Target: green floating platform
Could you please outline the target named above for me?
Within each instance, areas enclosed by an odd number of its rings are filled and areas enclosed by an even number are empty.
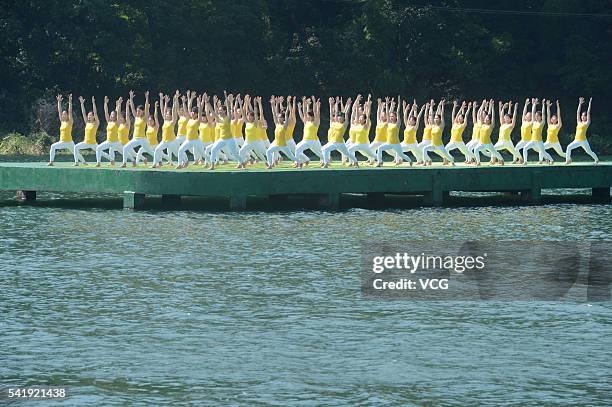
[[[321,206],[333,209],[338,207],[342,193],[368,194],[372,199],[380,199],[386,194],[406,194],[423,195],[425,205],[442,205],[449,191],[492,192],[518,192],[526,203],[539,203],[542,189],[591,188],[594,197],[609,202],[612,183],[612,162],[603,162],[598,165],[587,163],[540,165],[471,166],[460,164],[454,167],[437,165],[426,167],[395,166],[388,164],[381,168],[364,167],[349,168],[336,165],[329,169],[309,168],[301,170],[293,169],[287,164],[269,171],[258,165],[245,170],[235,170],[232,165],[221,166],[214,171],[192,166],[185,170],[175,170],[169,167],[158,169],[140,167],[123,169],[106,165],[99,168],[91,166],[72,167],[71,163],[57,163],[52,168],[43,163],[16,163],[0,162],[0,190],[18,190],[24,200],[35,200],[37,191],[84,193],[115,193],[124,195],[124,208],[143,208],[146,195],[162,195],[162,201],[170,206],[178,204],[181,196],[228,196],[231,209],[245,209],[248,196],[279,197],[294,195],[316,195]]]

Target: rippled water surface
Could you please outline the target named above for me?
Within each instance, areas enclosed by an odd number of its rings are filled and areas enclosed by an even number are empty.
[[[361,297],[358,253],[363,242],[441,239],[605,240],[612,235],[612,205],[584,204],[464,208],[375,210],[353,209],[335,213],[314,211],[228,213],[207,211],[127,211],[114,208],[116,202],[68,207],[53,204],[32,206],[13,204],[6,193],[0,195],[0,385],[62,384],[70,387],[70,397],[59,405],[174,405],[201,404],[282,405],[500,405],[512,400],[515,405],[609,405],[611,397],[612,324],[610,303],[502,302],[437,302],[383,301]]]

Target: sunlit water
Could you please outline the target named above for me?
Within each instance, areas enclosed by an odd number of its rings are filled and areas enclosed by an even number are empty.
[[[18,205],[10,201],[12,194],[0,194],[0,385],[55,384],[69,386],[70,398],[56,405],[279,405],[499,405],[512,401],[514,405],[610,405],[612,321],[610,303],[512,302],[438,302],[386,301],[364,298],[360,292],[359,252],[362,241],[408,242],[413,239],[609,240],[612,232],[612,206],[580,203],[537,206],[498,206],[380,210],[352,209],[339,212],[299,211],[222,212],[208,211],[132,211],[115,209],[121,201],[64,208],[54,204]]]

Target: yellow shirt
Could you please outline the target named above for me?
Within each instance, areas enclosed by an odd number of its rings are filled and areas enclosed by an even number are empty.
[[[203,122],[199,124],[199,134],[200,140],[204,143],[210,143],[214,142],[214,128],[209,123],[205,123]]]
[[[431,137],[432,126],[428,125],[426,125],[424,129],[422,140],[431,140],[432,136]]]
[[[242,137],[242,126],[243,122],[239,120],[231,122],[231,127],[232,137],[234,138],[238,138]]]
[[[220,137],[220,132],[221,124],[219,123],[215,123],[214,132],[214,141],[217,141]]]
[[[486,124],[482,124],[480,127],[479,136],[479,142],[482,144],[491,144],[491,135],[493,128],[491,125]]]
[[[286,146],[286,129],[284,126],[280,125],[276,125],[275,132],[275,141],[277,146],[282,147]]]
[[[233,138],[232,136],[231,127],[231,121],[227,117],[225,118],[220,118],[221,122],[217,124],[219,127],[219,138],[225,140],[227,140]]]
[[[529,122],[523,121],[521,125],[521,141],[529,141],[531,140],[532,126],[532,122]]]
[[[586,135],[589,124],[585,122],[581,122],[577,124],[575,137],[575,141],[586,141],[587,138]]]
[[[359,125],[355,125],[354,127],[355,135],[355,144],[368,144],[368,146],[370,142],[369,137],[370,126]]]
[[[480,132],[481,124],[477,122],[478,123],[474,123],[473,127],[472,136],[472,141],[475,141],[479,140],[479,136]]]
[[[304,124],[304,131],[303,140],[318,140],[318,128],[314,123],[314,122],[309,121]]]
[[[120,142],[124,145],[128,143],[129,141],[129,128],[123,123],[121,123],[118,127],[118,137]]]
[[[377,124],[375,130],[375,135],[374,142],[378,142],[385,143],[387,140],[387,123],[380,123],[382,124]]]
[[[146,137],[150,146],[156,146],[158,143],[158,139],[157,137],[158,133],[158,129],[155,127],[148,126],[146,130]]]
[[[442,144],[442,132],[443,130],[441,126],[437,125],[433,125],[431,128],[431,144],[434,146],[441,146]]]
[[[387,128],[387,136],[386,143],[391,144],[400,144],[399,135],[399,133],[400,129],[398,124],[396,123],[388,123]]]
[[[462,136],[467,124],[461,124],[453,123],[451,130],[451,137],[450,142],[463,142],[463,140]]]
[[[546,142],[549,143],[555,143],[559,142],[558,135],[560,128],[558,124],[549,124],[547,128],[547,138]]]
[[[181,136],[185,136],[187,131],[187,127],[188,119],[185,117],[181,116],[178,121],[178,135]]]
[[[413,126],[407,126],[404,130],[404,143],[407,144],[415,144],[417,143],[416,134],[416,128]]]
[[[71,123],[66,121],[67,122],[61,122],[60,129],[60,142],[68,142],[73,141],[72,136],[72,125]]]
[[[97,144],[96,135],[98,126],[94,123],[90,122],[88,122],[85,127],[84,143],[89,144]]]
[[[268,141],[269,143],[269,139],[267,133],[267,128],[259,127],[259,132],[260,140],[264,141]]]
[[[260,140],[259,127],[256,127],[254,123],[248,122],[247,122],[245,126],[245,142],[249,142],[253,143],[258,141]]]
[[[331,143],[344,143],[344,138],[345,126],[342,124],[337,122],[333,122],[329,130],[331,131],[328,134],[328,141]]]
[[[288,141],[293,138],[293,136],[296,124],[292,122],[291,121],[288,125],[287,131],[286,134],[286,140]]]
[[[162,142],[170,142],[175,140],[176,136],[174,128],[175,128],[175,124],[171,121],[164,121],[162,128]]]
[[[191,141],[193,140],[197,140],[198,138],[199,120],[193,119],[189,119],[188,123],[187,121],[186,139]]]
[[[355,142],[355,131],[353,126],[351,124],[351,126],[349,130],[349,139],[351,144]]]
[[[542,141],[542,137],[543,127],[544,126],[543,122],[533,121],[532,126],[531,142],[532,141]]]
[[[502,124],[500,127],[499,132],[499,136],[498,141],[507,142],[511,141],[511,133],[513,129],[511,124]]]
[[[133,139],[141,139],[145,137],[145,127],[146,125],[145,120],[139,117],[136,117],[134,123],[133,135]]]
[[[109,122],[106,129],[107,133],[107,141],[110,142],[118,142],[118,126],[116,122]]]

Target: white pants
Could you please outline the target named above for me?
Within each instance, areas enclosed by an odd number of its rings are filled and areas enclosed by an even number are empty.
[[[375,152],[377,152],[378,148],[385,143],[378,141],[372,141],[369,145],[370,149]]]
[[[566,159],[566,155],[562,148],[560,143],[558,142],[545,142],[544,145],[545,150],[553,148],[552,149],[561,157]]]
[[[248,156],[255,155],[259,159],[265,159],[266,155],[266,150],[262,141],[256,141],[252,142],[245,142],[240,149],[239,154],[239,159],[240,163],[246,162]]]
[[[484,155],[487,155],[486,152],[490,153],[488,155],[496,158],[501,161],[503,161],[503,157],[497,152],[493,144],[491,143],[486,144],[482,144],[479,142],[474,149],[474,153],[476,161],[476,163],[480,164],[480,155],[481,151]]]
[[[358,152],[372,160],[376,159],[376,155],[372,149],[370,148],[370,144],[364,144],[352,144],[349,148],[349,152],[354,154],[354,153]]]
[[[96,144],[91,144],[85,143],[84,141],[75,145],[73,154],[75,163],[81,162],[84,163],[86,162],[82,155],[79,151],[89,149],[94,151],[95,152],[98,145]]]
[[[149,154],[152,157],[154,157],[154,151],[157,146],[157,144],[153,146],[151,146],[147,139],[143,139],[141,146],[136,156],[136,164],[140,163],[143,159],[145,153]],[[167,161],[171,161],[171,156],[168,156],[168,154],[162,153],[162,159],[166,159]]]
[[[210,148],[210,156],[209,158],[210,162],[215,163],[221,150],[224,150],[228,157],[234,161],[239,161],[239,154],[236,143],[235,139],[232,138],[228,139],[220,139],[215,142]]]
[[[382,156],[384,151],[391,150],[396,154],[392,155],[396,161],[398,158],[400,158],[408,162],[412,162],[411,161],[410,157],[405,154],[402,150],[401,144],[397,143],[397,144],[382,143],[378,148],[376,158],[379,163],[383,162]]]
[[[481,143],[477,140],[472,140],[465,146],[469,149],[468,150],[472,155],[475,159],[475,148]],[[491,153],[489,152],[490,151],[485,150],[481,151],[482,154],[488,157],[491,157]]]
[[[305,150],[310,149],[314,153],[322,160],[323,156],[322,152],[322,148],[319,140],[303,140],[296,145],[295,155],[301,163],[309,162],[309,159],[304,153]]]
[[[239,136],[241,137],[234,137],[234,139],[236,143],[237,149],[239,149],[244,145],[245,141],[243,136]]]
[[[451,162],[454,162],[454,158],[448,152],[445,148],[444,145],[440,145],[436,146],[430,144],[430,145],[427,146],[423,148],[423,153],[424,161],[428,162],[432,162],[428,154],[429,152],[433,152],[440,156],[442,158],[447,160]]]
[[[578,141],[574,140],[574,141],[570,143],[567,147],[566,152],[566,159],[569,160],[571,159],[571,151],[577,148],[580,147],[594,160],[599,162],[597,155],[591,150],[590,145],[587,140],[582,141]]]
[[[323,163],[328,165],[332,151],[339,151],[343,156],[347,156],[351,162],[356,163],[357,161],[356,157],[355,157],[354,153],[350,152],[345,143],[344,142],[340,143],[328,143],[322,148],[323,158]]]
[[[295,155],[293,154],[288,146],[283,146],[271,145],[266,152],[266,158],[268,166],[272,166],[274,153],[278,152],[283,154],[294,162],[299,163],[299,161]]]
[[[122,159],[123,164],[126,164],[128,159],[131,161],[137,160],[136,148],[144,146],[146,144],[148,147],[148,139],[144,138],[137,139],[133,139],[123,146],[123,150]]]
[[[292,152],[293,153],[295,154],[296,150],[296,144],[293,138],[290,138],[290,139],[286,141],[286,144]],[[265,145],[265,147],[266,151],[270,146],[275,146],[276,144],[276,140],[274,140],[270,145],[269,140],[266,147]],[[280,158],[280,154],[278,151],[274,153],[274,157],[273,157],[275,161],[279,159]]]
[[[74,156],[74,153],[75,145],[73,141],[67,142],[59,142],[53,143],[50,148],[50,162],[54,162],[55,154],[57,150],[65,149],[69,150]]]
[[[419,143],[418,144],[418,149],[419,147],[422,151],[426,146],[431,145],[431,140],[423,140]]]
[[[186,136],[184,135],[177,135],[175,139],[175,142],[176,140],[178,146],[182,145],[182,143],[186,140]]]
[[[498,152],[504,150],[508,151],[509,152],[513,155],[513,159],[515,160],[519,160],[522,158],[521,157],[517,150],[514,146],[512,142],[513,141],[498,141],[494,146],[494,147]]]
[[[123,153],[123,145],[119,142],[113,142],[105,141],[98,145],[96,149],[96,163],[100,163],[101,161],[102,156],[110,161],[115,161],[115,153]],[[108,150],[108,153],[107,153],[103,150]]]
[[[542,161],[544,158],[551,162],[553,161],[552,156],[545,151],[544,145],[542,141],[531,141],[527,143],[523,149],[523,159],[526,163],[528,158],[528,153],[530,149],[533,149],[539,153],[539,161]]]
[[[172,155],[178,156],[178,149],[179,145],[178,143],[178,139],[168,142],[162,142],[156,146],[153,156],[153,165],[156,165],[162,162],[162,158],[166,155],[171,163],[172,161]],[[164,149],[166,151],[164,154]]]
[[[515,149],[519,152],[530,142],[525,140],[520,140],[515,147]]]
[[[207,144],[205,148],[205,161],[210,164],[210,157],[212,149],[214,142]],[[228,158],[223,149],[219,152],[219,153],[217,157],[217,162],[215,162],[216,164],[219,160],[224,161],[228,161]]]
[[[187,163],[188,158],[185,151],[191,151],[194,157],[194,161],[199,161],[204,157],[205,153],[205,149],[201,140],[199,138],[194,140],[185,140],[180,146],[178,150],[179,164]]]
[[[446,151],[450,154],[450,151],[457,149],[464,155],[466,161],[470,161],[474,158],[473,154],[469,151],[469,149],[463,141],[459,142],[449,142],[445,147]]]
[[[419,148],[417,143],[412,143],[410,144],[403,142],[400,144],[402,148],[403,153],[404,152],[411,152],[415,157],[418,163],[423,161],[422,149]]]

